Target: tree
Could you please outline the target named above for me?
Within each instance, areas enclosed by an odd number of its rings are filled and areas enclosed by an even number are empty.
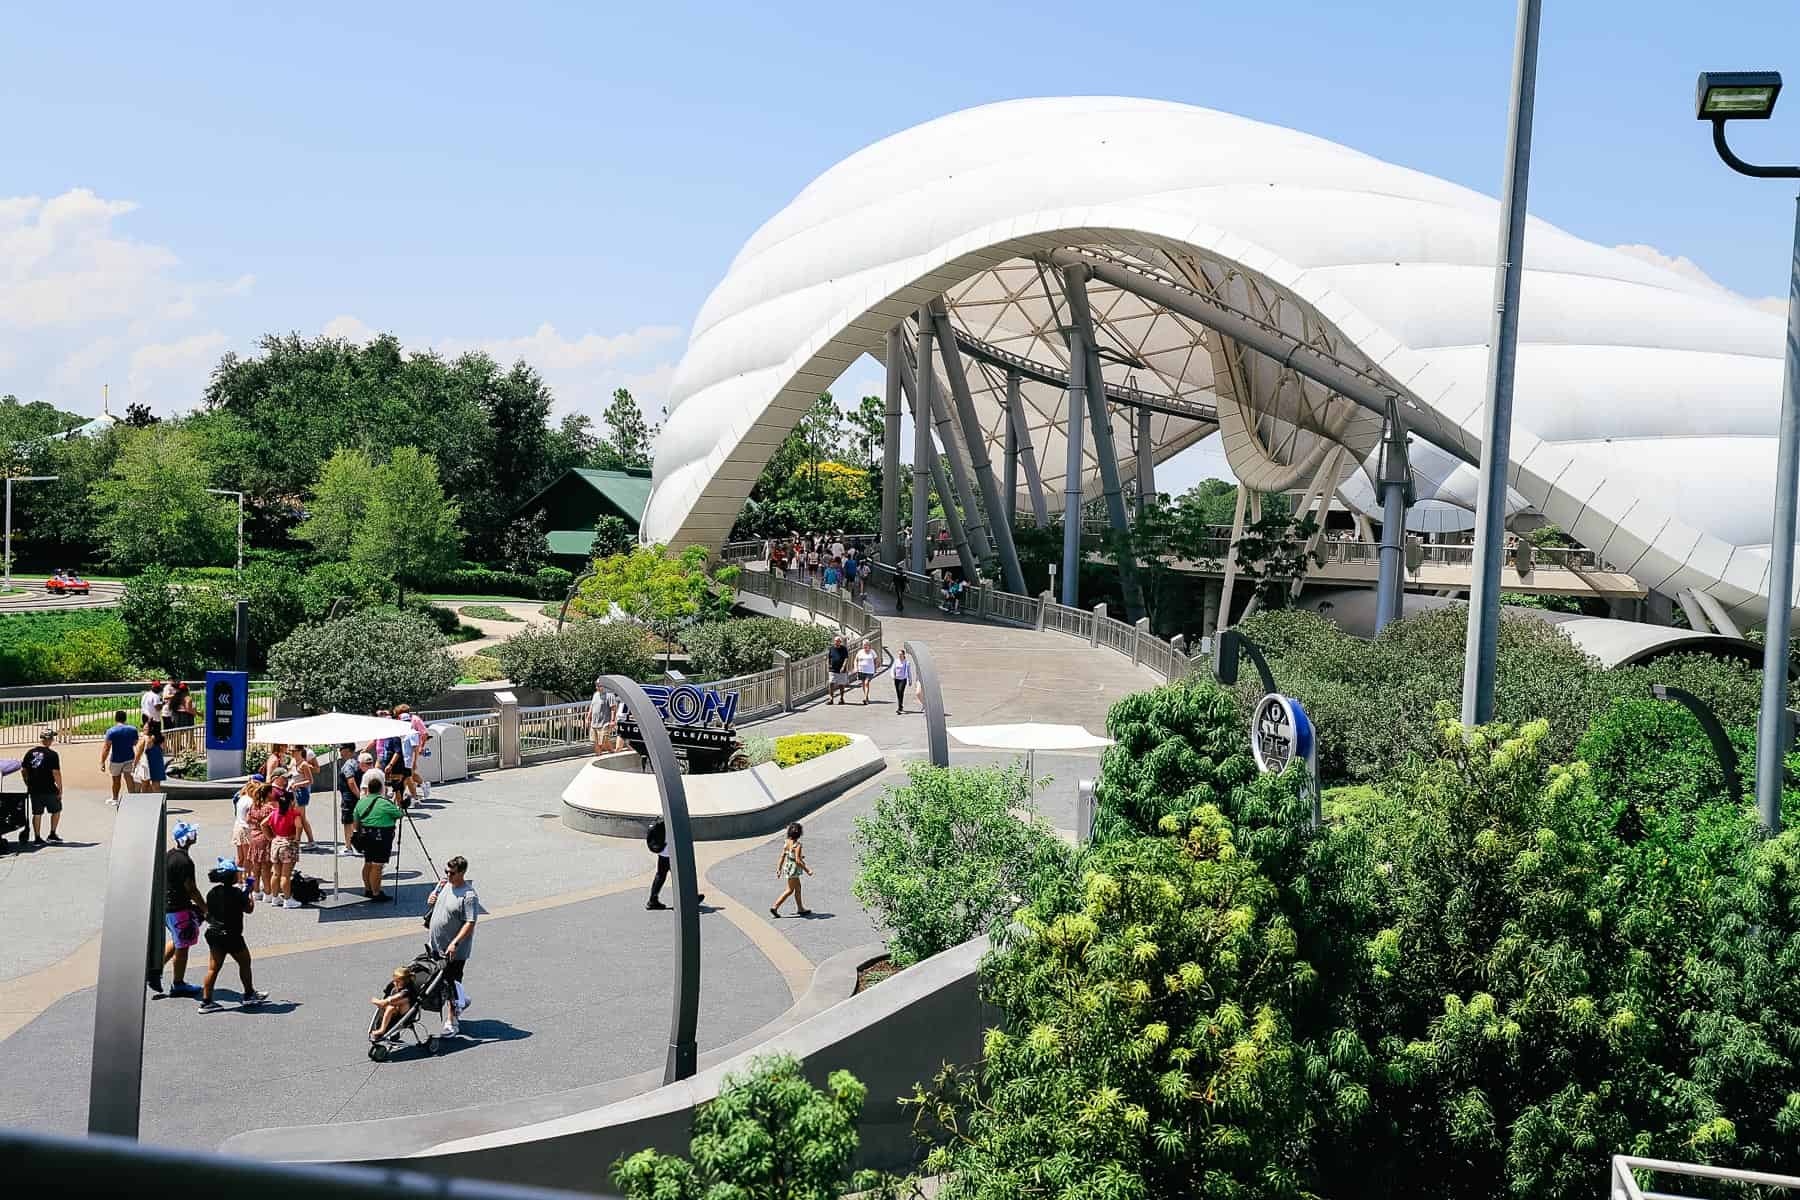
[[[398,703],[420,705],[454,685],[459,670],[445,639],[430,620],[412,613],[387,608],[357,612],[322,624],[302,626],[272,650],[269,669],[283,698],[315,711],[369,712]]]
[[[519,686],[573,699],[588,695],[597,676],[604,674],[622,674],[634,679],[647,680],[655,673],[655,646],[644,628],[633,623],[577,620],[558,631],[548,627],[526,629],[501,643],[493,652],[509,679]]]
[[[717,1098],[695,1112],[689,1159],[646,1149],[613,1165],[613,1180],[629,1200],[833,1200],[851,1187],[865,1189],[874,1185],[871,1173],[860,1173],[852,1182],[850,1166],[860,1142],[856,1129],[868,1091],[848,1070],[832,1071],[824,1091],[814,1087],[804,1076],[800,1060],[784,1055],[753,1060],[748,1075],[728,1075]]]
[[[47,449],[48,440],[83,423],[79,415],[62,411],[44,401],[20,402],[16,396],[8,394],[0,397],[0,472],[27,473],[34,461],[34,455]]]
[[[709,574],[706,550],[692,545],[678,555],[671,555],[665,546],[639,546],[630,552],[595,561],[592,574],[580,585],[572,605],[578,613],[606,617],[615,609],[657,634],[666,645],[673,642],[686,625],[693,621],[728,618],[736,591],[731,585],[739,568],[728,566]]]
[[[149,427],[160,422],[161,418],[154,414],[147,404],[139,402],[128,404],[123,422],[127,427],[140,429]]]
[[[352,546],[359,532],[367,522],[376,487],[377,470],[367,453],[359,449],[342,447],[324,464],[308,505],[308,515],[295,529],[295,536],[311,545],[317,556],[323,561],[344,561],[351,557]]]
[[[376,471],[366,514],[351,544],[351,563],[368,571],[392,577],[402,586],[422,586],[455,567],[460,560],[461,531],[458,522],[460,506],[445,496],[434,459],[411,446],[402,446]]]
[[[171,425],[159,425],[129,433],[108,477],[95,484],[90,494],[108,561],[131,567],[147,563],[200,565],[228,560],[235,546],[236,508],[229,500],[208,493],[212,470],[201,454],[198,442],[186,429]]]
[[[493,557],[504,570],[522,574],[534,573],[549,557],[545,510],[540,509],[527,515],[515,517],[504,529],[497,543]]]
[[[589,553],[591,558],[601,559],[628,552],[636,541],[630,527],[622,518],[609,514],[603,514],[596,519],[594,536]]]
[[[631,392],[625,388],[617,388],[602,418],[608,431],[602,443],[609,453],[609,465],[617,467],[648,468],[652,463],[654,441],[661,427],[649,425]]]

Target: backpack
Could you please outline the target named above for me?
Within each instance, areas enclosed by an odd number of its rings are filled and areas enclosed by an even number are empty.
[[[659,819],[649,826],[646,832],[645,841],[647,848],[653,853],[660,855],[667,845],[665,821]]]
[[[296,870],[291,877],[290,893],[293,898],[303,904],[316,904],[320,901],[322,894],[321,880],[303,875]]]

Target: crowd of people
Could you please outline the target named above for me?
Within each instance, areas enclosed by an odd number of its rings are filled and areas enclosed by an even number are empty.
[[[803,535],[796,532],[788,537],[769,541],[764,551],[771,571],[795,582],[802,582],[850,596],[860,602],[865,598],[868,580],[872,571],[870,549],[858,539],[841,533]]]

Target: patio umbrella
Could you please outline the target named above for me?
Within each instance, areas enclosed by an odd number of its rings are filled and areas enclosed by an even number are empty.
[[[1097,749],[1114,744],[1112,739],[1090,733],[1081,726],[1029,722],[1025,723],[950,728],[946,731],[963,745],[982,748],[1025,751],[1028,775],[1035,781],[1035,753],[1039,750],[1055,752]]]

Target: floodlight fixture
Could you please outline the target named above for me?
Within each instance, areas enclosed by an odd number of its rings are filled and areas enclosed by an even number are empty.
[[[1702,120],[1766,119],[1771,118],[1782,84],[1779,72],[1701,72],[1698,78],[1696,94],[1696,117]]]

